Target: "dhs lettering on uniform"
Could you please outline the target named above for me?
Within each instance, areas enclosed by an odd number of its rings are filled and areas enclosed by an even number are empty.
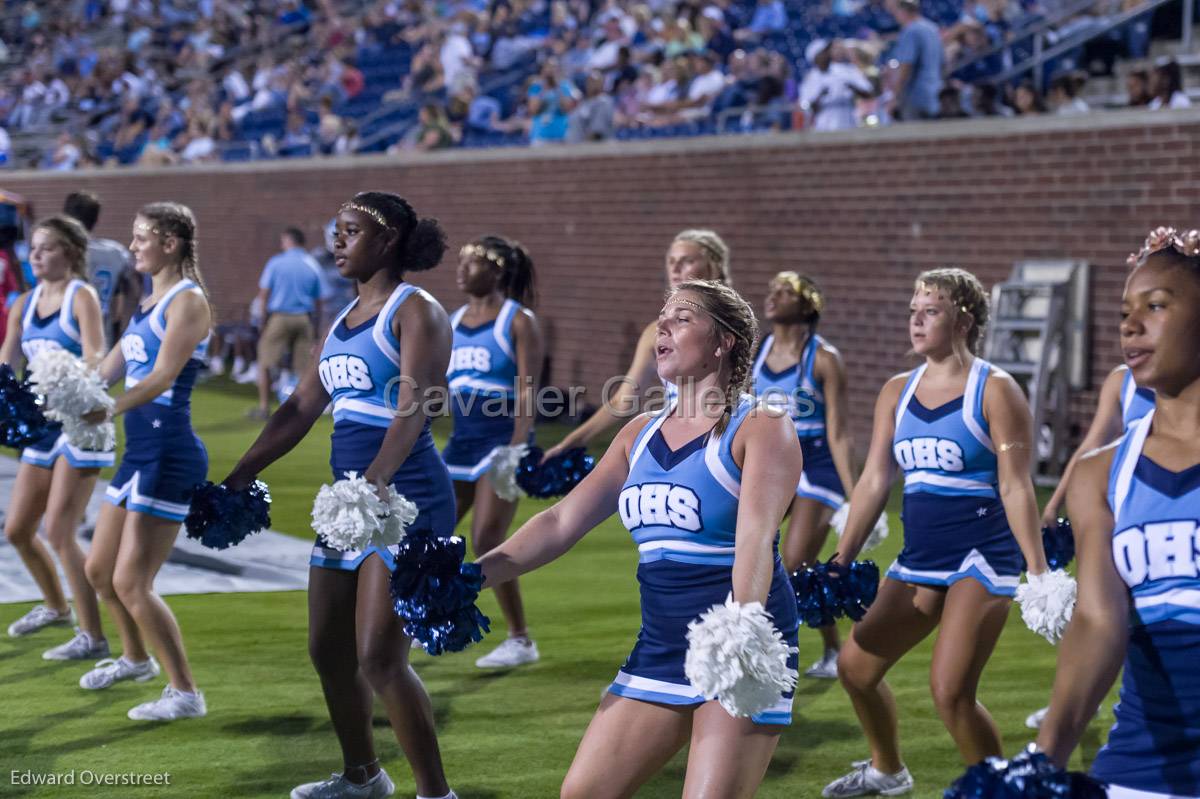
[[[1196,578],[1200,572],[1200,527],[1195,520],[1157,522],[1127,529],[1115,535],[1112,544],[1115,565],[1126,584],[1132,587],[1148,581],[1178,577]]]
[[[29,359],[31,360],[38,355],[45,352],[54,350],[61,349],[61,345],[57,340],[48,338],[35,338],[23,341],[21,345],[23,350],[27,353]]]
[[[121,338],[120,343],[121,351],[125,361],[128,363],[147,363],[149,359],[144,341],[140,335],[131,333],[126,335]]]
[[[351,389],[363,391],[372,390],[373,384],[369,367],[365,361],[358,356],[341,354],[322,359],[318,368],[320,378],[327,393],[331,394],[337,389]]]
[[[901,469],[908,471],[915,469],[938,469],[949,472],[960,472],[964,470],[964,462],[962,448],[956,441],[932,437],[916,437],[894,443],[894,456]]]
[[[491,372],[491,354],[487,348],[475,346],[462,346],[452,349],[450,372],[473,370],[481,372]]]
[[[691,532],[698,532],[701,528],[701,500],[693,490],[685,486],[662,483],[644,483],[625,488],[620,494],[618,508],[623,523],[630,531],[646,526],[668,526]]]

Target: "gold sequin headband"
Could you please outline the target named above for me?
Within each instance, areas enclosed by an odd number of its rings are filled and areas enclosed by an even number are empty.
[[[916,290],[924,292],[926,294],[933,294],[935,289],[940,293],[943,287],[936,284],[919,281]],[[959,305],[958,310],[963,313],[970,313],[969,309],[964,305]],[[953,298],[951,300],[953,303]]]
[[[382,228],[386,230],[390,228],[381,212],[376,209],[370,207],[356,202],[347,202],[341,206],[341,211],[351,210],[366,215],[378,224]]]
[[[774,279],[789,286],[795,294],[803,300],[818,314],[822,312],[824,307],[824,297],[815,284],[793,271],[785,271],[777,274]]]
[[[486,248],[479,244],[472,244],[464,245],[460,251],[460,255],[464,257],[473,258],[488,261],[501,269],[505,269],[505,259],[495,251]]]
[[[160,236],[161,232],[156,226],[146,222],[137,222],[134,227],[137,232],[144,233],[148,233]]]
[[[1181,233],[1172,227],[1158,227],[1149,233],[1140,251],[1129,256],[1126,262],[1131,266],[1135,266],[1151,254],[1169,248],[1173,248],[1182,254],[1189,257],[1195,257],[1200,254],[1200,230],[1192,229]]]
[[[736,337],[740,338],[739,334],[727,323],[713,314],[707,309],[701,305],[690,300],[672,297],[667,303],[664,308],[673,303],[688,306],[703,313],[712,319]]]

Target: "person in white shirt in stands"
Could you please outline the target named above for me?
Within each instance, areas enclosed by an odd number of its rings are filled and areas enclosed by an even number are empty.
[[[1189,108],[1192,104],[1188,96],[1183,89],[1181,69],[1177,61],[1171,59],[1157,65],[1151,74],[1150,81],[1150,88],[1152,97],[1147,106],[1150,110]]]
[[[873,95],[873,88],[869,80],[855,64],[834,60],[835,49],[838,45],[837,41],[818,39],[810,43],[806,49],[805,57],[811,68],[805,73],[800,87],[798,99],[810,128],[819,131],[841,130],[858,127],[858,120],[855,112],[856,98],[869,96]]]

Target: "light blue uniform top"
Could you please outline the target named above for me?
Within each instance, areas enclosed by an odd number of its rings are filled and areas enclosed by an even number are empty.
[[[1138,387],[1133,378],[1131,370],[1126,369],[1123,378],[1121,392],[1121,401],[1123,424],[1126,431],[1136,421],[1142,418],[1155,407],[1155,395],[1153,390]]]
[[[454,332],[452,356],[447,370],[448,388],[455,394],[510,398],[515,396],[515,383],[517,372],[517,364],[512,331],[514,319],[522,310],[522,305],[508,298],[503,304],[496,318],[479,326],[469,327],[461,323],[468,306],[462,306],[449,319]],[[454,411],[458,414],[458,402]]]
[[[267,313],[305,314],[313,312],[316,302],[322,295],[322,279],[320,267],[306,251],[298,247],[276,255],[269,260],[259,281],[259,288],[269,290]]]
[[[774,340],[773,335],[768,335],[763,341],[752,372],[753,392],[771,405],[787,409],[795,425],[799,438],[823,438],[826,434],[826,405],[822,387],[814,374],[816,352],[826,342],[819,335],[811,334],[806,343],[799,362],[793,367],[779,373],[772,372],[766,365]]]
[[[166,312],[172,301],[181,293],[186,291],[203,292],[197,284],[185,278],[171,287],[149,311],[136,310],[120,342],[120,346],[125,362],[125,389],[129,390],[147,377],[153,370],[166,333]],[[188,361],[175,380],[172,386],[153,399],[153,403],[176,409],[187,408],[190,404],[190,396],[199,371],[205,360],[210,336],[206,336],[195,348]]]
[[[83,280],[72,279],[66,287],[60,309],[44,318],[38,317],[35,311],[45,284],[39,283],[28,297],[22,318],[21,349],[28,363],[38,353],[51,349],[63,349],[78,357],[82,356],[81,334],[74,316],[74,300],[80,290],[93,291]]]

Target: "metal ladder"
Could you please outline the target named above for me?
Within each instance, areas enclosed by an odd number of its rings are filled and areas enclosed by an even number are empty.
[[[1035,433],[1034,482],[1040,485],[1056,485],[1068,458],[1070,367],[1071,357],[1068,340],[1071,323],[1069,308],[1071,283],[1017,279],[1020,267],[1014,270],[1014,278],[996,285],[992,290],[991,317],[986,333],[984,357],[996,366],[1012,375],[1024,389],[1030,401]]]

